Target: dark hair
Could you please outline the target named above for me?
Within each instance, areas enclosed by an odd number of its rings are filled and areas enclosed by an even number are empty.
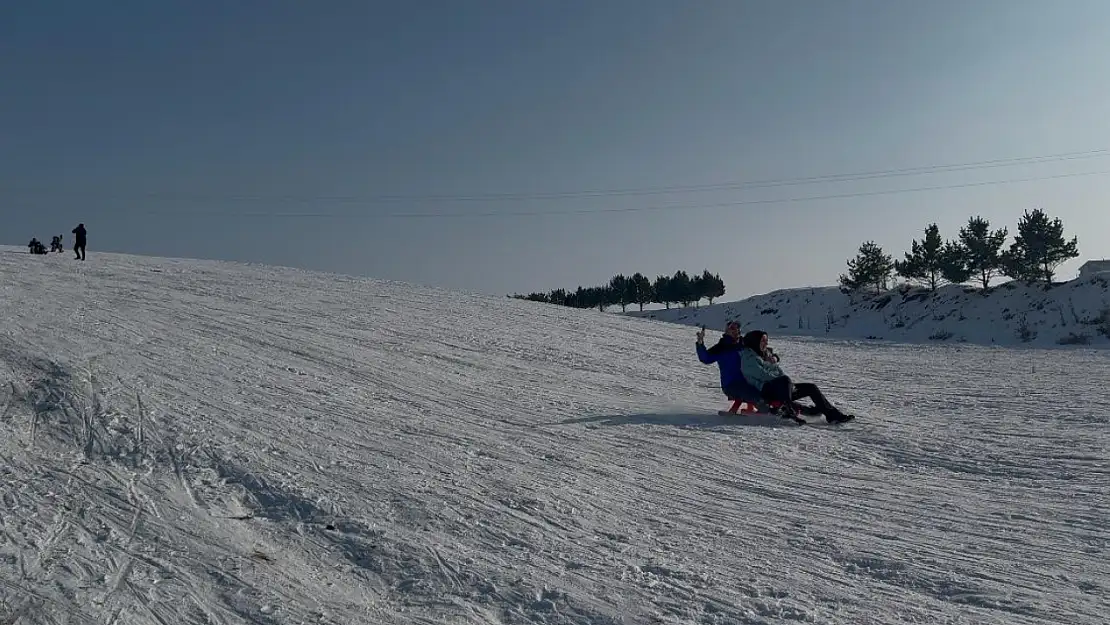
[[[743,342],[744,346],[758,352],[760,351],[760,344],[763,337],[766,336],[766,332],[759,330],[752,330],[745,334],[743,338]]]

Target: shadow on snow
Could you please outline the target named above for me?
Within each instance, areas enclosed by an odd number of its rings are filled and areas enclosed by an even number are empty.
[[[777,416],[767,415],[739,415],[721,416],[715,413],[641,413],[625,415],[603,415],[570,419],[559,422],[559,425],[585,424],[590,427],[637,425],[661,425],[692,429],[699,429],[725,431],[735,427],[793,428],[798,426]],[[824,418],[809,417],[810,424],[824,424]]]

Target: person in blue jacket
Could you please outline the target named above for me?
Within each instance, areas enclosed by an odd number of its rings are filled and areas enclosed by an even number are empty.
[[[741,333],[740,323],[729,320],[724,334],[714,346],[706,348],[704,344],[705,327],[701,328],[697,334],[696,347],[699,360],[704,364],[717,364],[720,371],[721,387],[726,396],[733,400],[738,399],[753,404],[759,404],[766,399],[758,388],[745,379],[742,366],[742,351],[745,347]],[[807,406],[794,402],[794,412],[810,416],[814,416],[822,414],[819,408]],[[778,363],[780,359],[768,346],[763,353],[769,362]]]
[[[720,371],[721,390],[731,399],[738,399],[755,403],[761,399],[759,390],[746,382],[741,371],[740,351],[744,347],[741,337],[740,324],[736,321],[729,321],[723,334],[716,344],[706,349],[704,342],[705,327],[700,329],[696,337],[696,349],[699,360],[704,364],[717,364]]]

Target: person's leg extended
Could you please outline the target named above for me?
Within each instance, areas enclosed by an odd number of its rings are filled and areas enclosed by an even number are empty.
[[[845,415],[837,408],[831,404],[816,385],[811,383],[798,383],[793,386],[793,399],[809,398],[827,419],[832,420],[842,419]]]

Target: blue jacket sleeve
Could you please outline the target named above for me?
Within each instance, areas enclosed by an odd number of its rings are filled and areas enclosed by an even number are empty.
[[[698,343],[696,346],[698,358],[704,364],[712,364],[716,362],[717,358],[716,356],[710,354],[703,343]]]

